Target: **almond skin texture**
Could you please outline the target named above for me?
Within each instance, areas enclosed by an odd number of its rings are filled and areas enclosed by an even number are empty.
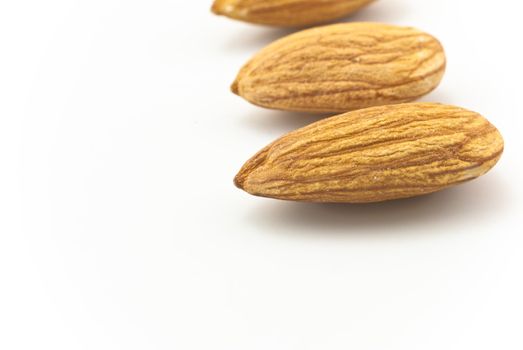
[[[212,10],[215,14],[227,16],[231,18],[251,23],[285,27],[297,27],[310,25],[333,20],[346,16],[358,10],[372,2],[374,0],[262,0],[216,0],[212,6]]]
[[[408,102],[413,101],[435,89],[443,77],[446,65],[446,60],[444,50],[439,41],[430,35],[413,28],[373,23],[346,23],[314,28],[293,34],[277,41],[262,50],[241,69],[231,88],[233,92],[241,96],[253,104],[268,108],[294,111],[317,112],[343,112],[375,106]]]
[[[503,138],[495,127],[479,114],[458,107],[428,103],[413,103],[369,108],[347,113],[320,121],[285,135],[263,149],[246,163],[234,179],[235,185],[253,195],[294,201],[358,203],[377,202],[428,194],[481,176],[493,167],[502,155],[504,145]]]

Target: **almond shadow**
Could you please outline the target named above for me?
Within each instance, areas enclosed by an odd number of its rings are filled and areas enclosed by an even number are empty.
[[[224,50],[239,52],[244,52],[248,50],[254,53],[271,43],[279,39],[296,32],[314,27],[339,23],[362,22],[384,22],[392,24],[401,20],[406,11],[404,3],[393,3],[386,1],[377,0],[366,7],[344,18],[305,27],[287,28],[274,27],[247,23],[236,21],[238,25],[243,27],[239,29],[237,34],[230,37],[224,44]]]
[[[310,124],[334,115],[335,114],[314,114],[299,112],[291,112],[265,109],[256,107],[247,115],[241,119],[241,125],[245,127],[251,131],[256,130],[265,133],[282,135],[286,133],[300,128]]]
[[[406,232],[420,234],[431,232],[449,232],[449,229],[470,231],[499,212],[507,209],[511,201],[510,190],[497,174],[488,174],[480,179],[432,194],[408,199],[368,204],[322,204],[289,202],[266,199],[259,199],[259,204],[243,218],[250,224],[264,228],[267,233],[278,234],[282,232],[293,235],[309,235],[323,237],[327,235],[335,235],[402,234]]]

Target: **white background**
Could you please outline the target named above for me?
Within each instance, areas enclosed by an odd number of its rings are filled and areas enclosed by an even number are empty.
[[[521,7],[519,1],[440,0],[436,1],[381,0],[347,20],[374,21],[416,26],[440,38],[448,54],[448,71],[441,86],[424,100],[459,105],[482,113],[500,129],[506,140],[506,152],[495,170],[471,183],[427,197],[372,205],[325,205],[288,203],[248,196],[234,187],[231,180],[244,161],[274,138],[318,119],[314,116],[266,110],[250,105],[227,90],[240,66],[260,48],[291,31],[244,24],[210,14],[208,1],[58,0],[13,0],[0,3],[0,349],[204,349],[223,350],[394,349],[523,349],[523,232],[520,221],[523,210],[522,163],[523,135]]]

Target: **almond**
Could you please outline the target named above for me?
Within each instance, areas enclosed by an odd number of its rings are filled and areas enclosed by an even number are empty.
[[[266,0],[262,1],[258,0],[216,0],[212,7],[212,11],[219,15],[224,15],[234,19],[240,20],[253,23],[287,27],[293,27],[309,25],[317,23],[329,21],[346,16],[358,10],[374,0]]]
[[[375,107],[351,112],[323,120],[287,134],[264,148],[245,164],[235,178],[235,185],[253,195],[288,200],[314,202],[341,202],[354,203],[375,202],[410,197],[431,193],[481,176],[494,166],[502,154],[504,145],[503,138],[495,127],[479,114],[458,107],[428,103],[414,103]]]
[[[274,42],[256,55],[242,68],[232,86],[232,91],[254,104],[264,107],[284,110],[314,112],[342,112],[374,106],[410,102],[428,93],[437,87],[443,77],[446,65],[445,53],[439,41],[432,36],[413,28],[374,23],[346,23],[315,28],[296,33]]]

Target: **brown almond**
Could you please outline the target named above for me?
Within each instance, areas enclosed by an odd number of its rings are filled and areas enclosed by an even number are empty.
[[[223,15],[235,19],[251,23],[287,27],[296,27],[310,25],[333,20],[344,17],[362,8],[375,0],[266,0],[262,1],[258,0],[215,0],[211,10],[216,14]]]
[[[263,107],[284,110],[314,112],[342,112],[374,106],[410,102],[428,93],[437,87],[443,77],[446,65],[446,60],[444,50],[439,41],[432,36],[413,28],[374,23],[347,23],[314,28],[290,35],[273,43],[254,56],[240,71],[232,87],[232,91],[252,103]]]
[[[314,202],[343,202],[352,203],[375,202],[416,196],[430,193],[477,178],[491,169],[501,157],[504,145],[503,138],[495,127],[479,114],[458,107],[428,103],[414,103],[376,107],[351,112],[323,120],[287,134],[264,148],[245,164],[235,178],[235,185],[253,195],[288,200]]]

